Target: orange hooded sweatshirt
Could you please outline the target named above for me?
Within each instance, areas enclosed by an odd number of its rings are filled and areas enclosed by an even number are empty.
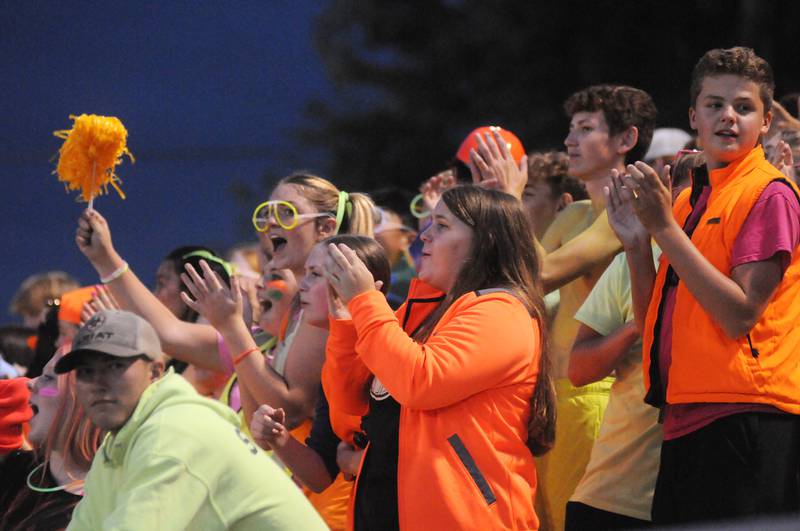
[[[540,354],[540,329],[519,299],[504,291],[471,292],[457,299],[444,314],[425,343],[419,345],[410,336],[444,297],[421,281],[413,281],[407,302],[394,313],[381,293],[373,290],[353,298],[348,306],[353,321],[332,320],[322,381],[330,404],[331,415],[364,415],[368,408],[368,388],[373,374],[401,406],[399,426],[398,477],[398,509],[400,530],[459,529],[539,529],[533,506],[536,478],[533,457],[526,444],[531,397],[537,380]]]

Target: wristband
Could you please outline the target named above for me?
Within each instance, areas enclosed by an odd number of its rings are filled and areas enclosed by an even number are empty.
[[[109,275],[105,277],[100,277],[100,282],[103,284],[108,284],[113,281],[119,278],[129,270],[129,265],[127,262],[123,262],[123,265]]]
[[[233,360],[234,367],[239,364],[239,363],[251,354],[256,352],[260,352],[260,350],[257,346],[252,348],[248,349],[236,356]]]

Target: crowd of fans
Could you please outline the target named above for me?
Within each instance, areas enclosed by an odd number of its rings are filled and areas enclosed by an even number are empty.
[[[99,211],[87,208],[77,221],[75,242],[99,278],[96,285],[82,287],[65,272],[36,273],[23,282],[10,305],[23,324],[0,327],[0,529],[422,529],[625,529],[770,516],[800,511],[800,195],[795,160],[800,160],[798,94],[775,101],[772,69],[753,50],[739,47],[707,51],[692,72],[688,131],[658,126],[657,108],[646,91],[623,85],[593,85],[570,96],[564,104],[569,126],[563,151],[526,151],[518,137],[499,127],[478,127],[457,148],[451,165],[419,185],[419,196],[394,189],[347,193],[322,177],[297,172],[281,180],[251,215],[258,244],[237,246],[224,256],[204,246],[184,246],[168,253],[157,269],[155,289],[146,287],[113,246],[112,229]],[[115,239],[133,240],[141,235],[114,234]]]

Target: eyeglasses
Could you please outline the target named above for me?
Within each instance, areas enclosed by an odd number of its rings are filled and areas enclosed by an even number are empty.
[[[312,219],[322,217],[332,217],[331,213],[319,213],[299,214],[296,207],[291,202],[280,200],[269,200],[258,205],[253,212],[252,221],[256,231],[261,232],[269,232],[270,219],[274,218],[278,225],[285,230],[290,230],[295,228],[302,219]]]
[[[373,210],[375,223],[373,231],[375,235],[393,230],[400,230],[406,232],[416,233],[415,230],[401,223],[395,222],[388,216],[385,210],[379,207],[375,207]]]

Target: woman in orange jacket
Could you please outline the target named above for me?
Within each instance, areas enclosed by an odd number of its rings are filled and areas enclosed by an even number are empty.
[[[331,325],[322,380],[330,402],[331,416],[360,414],[370,442],[359,473],[354,506],[354,529],[538,529],[538,521],[533,506],[536,483],[533,455],[546,452],[554,441],[553,391],[544,348],[543,309],[533,237],[519,202],[504,193],[472,187],[457,187],[445,192],[433,213],[433,224],[421,235],[424,244],[418,280],[412,285],[407,302],[394,313],[364,265],[347,246],[329,246],[325,274],[335,294],[331,296]]]

